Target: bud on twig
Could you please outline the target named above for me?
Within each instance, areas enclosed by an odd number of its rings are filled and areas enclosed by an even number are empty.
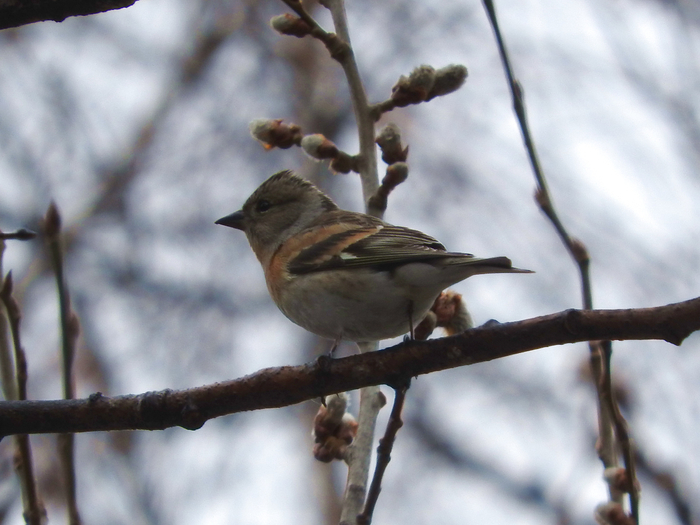
[[[408,176],[408,165],[404,162],[396,162],[387,167],[386,174],[382,181],[382,186],[386,187],[388,194],[400,184],[406,180]]]
[[[604,470],[603,477],[610,487],[612,491],[614,491],[619,494],[629,493],[633,490],[632,482],[631,484],[629,478],[626,468],[617,466],[615,467],[609,467]],[[638,491],[640,487],[636,487]]]
[[[270,26],[278,32],[284,35],[294,36],[300,38],[311,34],[312,28],[302,19],[291,14],[287,13],[273,17],[270,21]]]
[[[294,145],[299,145],[303,136],[300,126],[293,124],[285,124],[282,119],[255,119],[249,123],[249,130],[252,136],[257,140],[262,143],[265,149],[269,150],[277,147],[283,149],[287,149]]]
[[[440,69],[435,72],[435,80],[426,100],[430,100],[436,97],[446,95],[459,89],[464,83],[469,72],[465,66],[457,64],[452,64]]]
[[[587,263],[590,261],[590,257],[588,253],[587,249],[584,243],[580,239],[573,238],[571,241],[571,250],[573,255],[578,264]]]
[[[466,307],[466,304],[462,297],[462,295],[451,290],[446,290],[439,295],[431,309],[437,315],[437,326],[442,327],[448,335],[453,335],[461,333],[473,327],[473,321]]]
[[[399,128],[395,124],[391,123],[380,130],[375,141],[382,150],[382,160],[389,165],[397,162],[406,162],[409,148],[402,148],[400,132]]]
[[[338,156],[339,151],[336,145],[321,134],[313,134],[304,136],[301,141],[301,146],[305,153],[311,157],[319,160],[332,159]]]
[[[437,297],[428,314],[416,328],[415,333],[416,339],[423,340],[428,338],[436,327],[442,327],[448,336],[459,334],[473,327],[473,322],[461,294],[459,294],[451,290],[445,290]]]
[[[623,506],[616,502],[608,502],[608,503],[597,505],[594,516],[596,521],[599,525],[636,525],[632,517],[625,514]]]
[[[391,192],[400,184],[406,180],[408,176],[408,165],[403,162],[396,162],[387,167],[386,174],[375,194],[370,197],[368,204],[371,208],[383,211],[386,210],[388,197]]]
[[[535,192],[534,196],[535,200],[538,205],[543,211],[546,210],[551,209],[551,201],[548,193],[542,187],[538,186]]]
[[[339,151],[337,156],[332,160],[329,167],[333,172],[338,173],[349,173],[350,171],[354,171],[359,172],[359,169],[357,165],[357,157],[348,154],[342,151]]]
[[[465,66],[457,64],[453,64],[437,70],[427,65],[422,65],[414,69],[408,77],[402,75],[392,89],[392,93],[389,99],[370,106],[369,111],[371,117],[376,123],[382,114],[392,110],[397,107],[404,107],[409,105],[431,100],[436,97],[445,95],[454,92],[462,86],[467,78],[468,72]]]
[[[313,435],[315,439],[314,456],[318,461],[329,462],[335,459],[344,459],[348,447],[354,439],[357,433],[358,424],[352,415],[347,411],[349,399],[346,393],[327,396],[325,400],[326,406],[320,406],[314,421]]]
[[[396,107],[404,107],[411,104],[416,104],[426,100],[434,85],[436,76],[435,69],[428,65],[421,65],[414,69],[408,77],[401,76],[398,81],[392,89],[391,99]]]
[[[52,201],[50,204],[44,217],[42,225],[46,236],[49,240],[54,240],[59,234],[61,229],[62,223],[61,217],[55,202]]]

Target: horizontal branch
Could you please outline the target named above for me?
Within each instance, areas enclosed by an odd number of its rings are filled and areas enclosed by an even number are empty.
[[[660,307],[623,310],[571,310],[523,321],[501,324],[493,322],[456,336],[426,341],[407,341],[388,349],[339,359],[321,358],[310,364],[265,369],[235,380],[179,391],[168,390],[109,398],[97,393],[84,400],[28,401],[0,401],[0,435],[146,429],[153,430],[177,426],[193,430],[199,428],[209,419],[238,412],[286,406],[331,394],[378,384],[401,385],[408,378],[441,370],[483,362],[549,346],[593,340],[663,340],[678,345],[691,333],[700,329],[700,297],[691,300]]]
[[[60,22],[71,16],[89,15],[132,6],[138,0],[0,0],[0,29],[5,29],[42,21],[53,21]]]

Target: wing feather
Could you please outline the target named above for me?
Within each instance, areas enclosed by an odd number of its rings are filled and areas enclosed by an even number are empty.
[[[373,268],[379,270],[389,270],[408,263],[458,257],[464,262],[473,256],[469,254],[448,253],[441,243],[432,237],[419,231],[406,228],[389,225],[371,217],[361,215],[362,221],[356,220],[357,227],[334,234],[310,247],[300,251],[290,262],[288,268],[291,274],[302,274],[342,268]],[[322,226],[328,226],[340,220],[347,223],[348,217],[339,217],[335,220],[331,217]]]

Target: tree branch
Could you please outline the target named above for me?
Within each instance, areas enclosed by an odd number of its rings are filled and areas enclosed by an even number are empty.
[[[0,403],[0,434],[78,432],[143,429],[152,430],[178,426],[190,429],[200,428],[208,419],[238,412],[287,406],[331,394],[378,384],[401,385],[408,378],[441,370],[483,362],[549,346],[593,340],[664,340],[678,346],[691,333],[700,329],[700,297],[687,301],[654,308],[619,310],[571,310],[536,318],[504,324],[491,323],[456,336],[426,341],[408,341],[385,350],[336,359],[321,358],[310,364],[265,369],[239,379],[180,391],[169,390],[108,398],[97,393],[84,400],[10,401]]]
[[[5,29],[42,21],[50,21],[61,22],[67,18],[73,16],[89,15],[132,6],[138,0],[0,0],[0,29]]]

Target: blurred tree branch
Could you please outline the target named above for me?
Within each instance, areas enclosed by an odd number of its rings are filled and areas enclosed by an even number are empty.
[[[50,21],[61,22],[70,16],[83,16],[128,7],[134,4],[138,0],[0,0],[0,29],[5,29],[42,21]]]
[[[179,391],[168,390],[108,398],[97,393],[84,400],[14,401],[0,403],[0,434],[75,432],[138,429],[152,430],[178,426],[190,429],[200,428],[208,419],[243,411],[286,406],[331,394],[378,384],[399,384],[407,378],[442,370],[483,362],[549,346],[594,340],[629,340],[660,339],[679,345],[691,333],[700,329],[700,297],[683,302],[653,308],[618,310],[572,310],[516,322],[501,324],[493,322],[453,337],[423,341],[408,341],[385,350],[336,359],[321,358],[310,364],[265,369],[240,379]]]

